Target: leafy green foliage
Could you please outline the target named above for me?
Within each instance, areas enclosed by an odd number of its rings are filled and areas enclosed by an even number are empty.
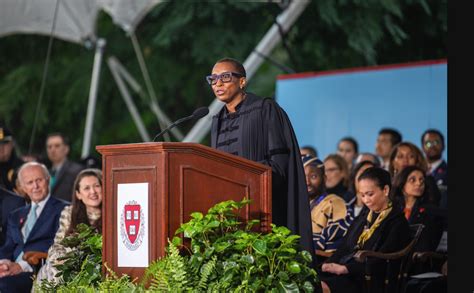
[[[265,234],[254,232],[251,227],[258,223],[255,219],[244,224],[239,218],[237,211],[250,202],[245,199],[239,202],[225,201],[217,204],[208,210],[206,216],[198,212],[191,214],[191,220],[181,225],[176,234],[183,234],[185,238],[191,238],[190,248],[186,248],[190,255],[181,256],[177,255],[177,246],[183,247],[180,238],[176,237],[170,242],[168,255],[150,266],[148,278],[152,275],[153,280],[151,289],[170,291],[202,292],[207,290],[212,292],[227,291],[241,292],[246,291],[298,291],[313,292],[318,279],[315,271],[309,267],[311,260],[311,254],[306,251],[298,251],[298,240],[300,236],[290,234],[290,230],[285,227],[278,227],[272,224],[272,232]],[[184,277],[184,283],[181,279],[176,285],[176,276]]]
[[[270,55],[274,60],[299,72],[324,70],[381,64],[389,64],[422,60],[446,58],[447,30],[447,0],[403,0],[366,0],[320,0],[311,2],[285,36],[286,47],[281,42]],[[204,79],[217,59],[228,56],[244,61],[273,24],[276,17],[283,9],[284,3],[246,2],[225,0],[216,2],[190,1],[166,1],[159,4],[147,15],[137,28],[136,32],[160,106],[172,121],[187,115],[198,106],[210,104],[214,97]],[[47,133],[61,131],[71,138],[71,159],[78,159],[82,143],[93,61],[94,49],[54,39],[48,75],[46,79],[44,99],[40,108],[33,153],[45,156],[44,144]],[[1,38],[0,57],[0,119],[14,130],[19,153],[27,153],[37,105],[49,37],[33,35],[13,35]],[[100,78],[91,149],[94,155],[94,145],[137,142],[141,139],[105,61],[114,55],[145,88],[140,69],[130,40],[108,15],[100,12],[97,24],[97,35],[107,40]],[[266,60],[249,82],[248,90],[263,96],[274,95],[276,76],[284,72]],[[130,92],[150,134],[157,133],[157,119],[149,108],[149,96]],[[192,127],[190,123],[179,127],[184,133]]]
[[[60,243],[66,247],[74,248],[60,258],[63,262],[57,266],[59,271],[56,277],[62,277],[58,283],[45,281],[41,283],[41,289],[46,292],[61,290],[66,290],[65,292],[74,292],[68,290],[85,288],[98,284],[102,278],[101,272],[102,256],[102,235],[97,233],[94,229],[87,225],[83,224],[78,224],[76,233],[66,236]]]
[[[290,230],[283,226],[279,227],[272,224],[272,231],[266,234],[255,232],[251,228],[260,221],[251,220],[246,223],[239,219],[239,210],[245,207],[250,201],[245,199],[239,202],[225,201],[217,204],[208,210],[207,215],[197,212],[192,214],[190,221],[181,225],[175,234],[191,239],[189,247],[184,245],[182,238],[176,236],[168,243],[165,256],[153,262],[146,270],[140,283],[132,282],[127,275],[119,276],[109,269],[105,278],[101,279],[100,272],[101,254],[100,250],[102,238],[85,225],[78,226],[78,233],[65,238],[62,244],[78,248],[64,256],[64,264],[58,267],[65,281],[58,284],[47,282],[41,282],[40,292],[231,292],[312,292],[319,281],[315,270],[309,267],[312,257],[308,251],[298,251],[298,235],[291,235]]]

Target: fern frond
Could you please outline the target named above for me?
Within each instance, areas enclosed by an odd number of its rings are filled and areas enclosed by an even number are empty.
[[[215,255],[214,255],[209,262],[205,263],[202,267],[201,270],[201,277],[198,284],[198,289],[203,290],[201,291],[206,291],[208,284],[209,278],[214,271],[216,267],[217,260],[217,256]]]

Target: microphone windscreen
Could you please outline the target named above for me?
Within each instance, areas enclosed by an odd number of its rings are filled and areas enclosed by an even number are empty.
[[[194,119],[199,119],[205,116],[209,113],[209,111],[208,107],[200,107],[195,110],[192,115]]]

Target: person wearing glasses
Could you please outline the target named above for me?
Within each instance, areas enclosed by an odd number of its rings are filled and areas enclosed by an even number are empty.
[[[212,72],[206,79],[217,99],[225,103],[221,110],[213,117],[211,129],[211,147],[225,152],[268,165],[272,168],[272,218],[275,225],[288,227],[292,232],[301,236],[300,241],[302,248],[313,254],[313,261],[315,258],[312,237],[310,209],[308,203],[309,202],[304,171],[297,140],[290,121],[284,110],[271,98],[263,98],[246,91],[247,82],[245,69],[239,61],[231,58],[225,58],[217,61],[213,67]]]
[[[427,129],[423,134],[421,138],[422,142],[422,148],[428,162],[429,167],[428,174],[434,177],[437,184],[440,188],[442,186],[447,188],[447,167],[448,169],[447,162],[441,157],[445,147],[444,141],[444,137],[441,132],[435,129]]]
[[[337,154],[329,154],[324,160],[326,181],[325,182],[328,193],[332,193],[337,195],[344,199],[346,202],[350,202],[355,195],[349,191],[350,172],[345,159],[341,156]]]

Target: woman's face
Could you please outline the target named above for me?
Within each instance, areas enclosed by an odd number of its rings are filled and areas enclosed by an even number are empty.
[[[383,189],[376,185],[376,182],[370,179],[362,179],[359,183],[359,191],[363,202],[370,210],[375,212],[379,212],[388,207],[388,196],[390,188],[387,184]]]
[[[345,160],[349,166],[351,166],[357,155],[353,146],[353,144],[348,141],[341,141],[338,146],[337,154],[341,155]]]
[[[213,85],[211,85],[213,91],[217,99],[227,104],[233,101],[238,94],[242,92],[242,89],[245,83],[245,78],[242,77],[232,76],[230,81],[224,82],[220,79]],[[225,73],[238,73],[232,63],[226,62],[222,62],[214,65],[212,72],[212,75],[219,75]]]
[[[76,197],[84,203],[87,208],[96,208],[100,207],[102,200],[102,187],[100,183],[98,178],[94,176],[85,176],[80,180],[79,185],[79,191],[76,191]]]
[[[344,175],[341,169],[333,160],[330,159],[325,162],[324,161],[326,180],[326,187],[328,188],[332,188],[334,187],[343,179]]]
[[[407,146],[400,146],[398,149],[397,153],[393,161],[395,171],[398,172],[402,171],[405,167],[409,166],[413,166],[416,165],[416,156],[414,152]]]
[[[425,178],[422,172],[418,170],[414,170],[414,171],[410,173],[405,184],[403,188],[404,195],[406,196],[415,197],[419,197],[423,194],[425,186]]]
[[[359,198],[360,197],[359,190],[359,184],[358,180],[360,176],[363,172],[364,171],[369,168],[373,167],[373,165],[369,164],[365,164],[360,168],[355,177],[355,183],[354,181],[356,194]]]

